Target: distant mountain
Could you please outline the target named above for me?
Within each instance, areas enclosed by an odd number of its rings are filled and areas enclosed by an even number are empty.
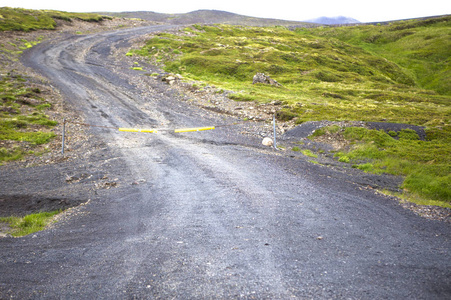
[[[296,21],[290,21],[275,19],[269,19],[246,16],[228,12],[215,10],[199,10],[182,14],[168,14],[145,11],[131,12],[121,12],[117,13],[109,12],[98,12],[104,15],[118,17],[133,18],[137,18],[145,20],[173,24],[181,25],[201,23],[204,24],[213,24],[217,23],[234,25],[255,26],[274,26],[278,25],[283,26],[308,27],[313,27],[318,26],[311,23]]]
[[[352,18],[342,16],[334,17],[323,17],[325,16],[306,21],[307,22],[315,23],[320,24],[329,25],[348,24],[352,24],[359,23],[361,22],[357,20]]]

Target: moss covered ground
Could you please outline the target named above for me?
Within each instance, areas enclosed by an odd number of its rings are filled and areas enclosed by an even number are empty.
[[[19,58],[23,51],[36,45],[42,40],[44,36],[24,34],[24,32],[39,30],[54,30],[57,26],[57,20],[63,20],[67,22],[78,20],[89,22],[99,22],[110,17],[101,16],[97,14],[77,13],[43,10],[32,10],[16,8],[2,7],[0,11],[0,31],[2,38],[0,42],[0,165],[6,161],[18,160],[29,154],[39,154],[45,151],[45,146],[38,146],[47,144],[56,136],[52,129],[58,124],[47,115],[54,107],[48,98],[49,94],[42,90],[43,86],[37,83],[36,79],[26,75],[19,62]]]
[[[178,32],[156,34],[140,49],[130,51],[128,55],[139,55],[173,73],[178,73],[189,79],[216,86],[221,89],[235,91],[231,96],[234,100],[268,103],[275,100],[284,102],[283,108],[276,114],[280,121],[294,120],[298,124],[308,121],[328,120],[333,121],[368,121],[402,123],[424,126],[427,134],[427,142],[405,137],[395,139],[386,132],[388,144],[380,144],[369,138],[349,136],[349,132],[342,132],[357,145],[348,153],[337,154],[337,159],[369,172],[386,172],[405,176],[404,191],[413,197],[450,204],[450,183],[451,91],[451,15],[429,19],[393,22],[389,24],[290,29],[283,27],[252,27],[221,25],[209,26],[198,25],[186,27]],[[252,78],[257,72],[264,73],[283,85],[278,87],[261,84],[252,84]]]
[[[49,10],[34,10],[17,8],[1,7],[0,10],[0,31],[28,31],[42,29],[52,30],[56,28],[57,25],[56,20],[63,20],[71,22],[74,19],[90,22],[99,22],[109,17],[91,13],[74,13]]]

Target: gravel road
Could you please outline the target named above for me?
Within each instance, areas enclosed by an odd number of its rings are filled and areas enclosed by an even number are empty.
[[[60,165],[29,168],[20,184],[12,184],[19,175],[0,178],[13,186],[14,193],[33,189],[40,193],[51,188],[53,197],[91,200],[50,229],[27,237],[0,239],[0,298],[37,299],[234,299],[325,299],[451,299],[451,225],[447,223],[424,219],[405,209],[389,198],[349,181],[342,173],[264,148],[258,136],[243,134],[258,125],[238,125],[202,132],[176,134],[162,131],[158,134],[125,133],[106,128],[90,128],[94,141],[84,158]],[[25,53],[24,62],[44,75],[62,92],[69,108],[78,111],[87,123],[110,127],[177,128],[229,124],[238,121],[231,116],[222,115],[190,105],[179,91],[138,71],[131,70],[133,58],[115,55],[131,46],[131,39],[170,26],[154,26],[82,36],[71,36],[38,45]],[[83,189],[83,176],[77,177],[81,190],[72,191],[64,174],[69,169],[75,174],[92,172],[100,183],[104,173],[116,183],[111,189]],[[148,72],[158,71],[154,66],[143,65]],[[95,182],[85,179],[86,186],[93,187]]]

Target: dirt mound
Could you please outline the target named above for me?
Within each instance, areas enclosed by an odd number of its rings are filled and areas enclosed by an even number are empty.
[[[287,139],[295,138],[299,139],[306,138],[310,135],[316,130],[323,127],[335,125],[342,127],[365,127],[370,129],[379,130],[383,130],[388,133],[389,131],[400,132],[401,130],[408,129],[414,130],[418,135],[421,140],[426,140],[426,134],[423,128],[425,127],[406,124],[398,123],[372,122],[345,122],[323,121],[308,121],[288,131],[284,134],[284,138],[289,138]]]
[[[303,123],[288,131],[283,135],[283,139],[302,139],[306,138],[312,134],[316,130],[323,127],[335,125],[342,127],[364,127],[366,123],[362,122],[348,122],[342,121],[344,122],[328,121],[309,121],[304,123]]]

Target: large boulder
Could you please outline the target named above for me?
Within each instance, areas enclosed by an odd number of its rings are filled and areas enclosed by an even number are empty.
[[[277,81],[271,78],[263,73],[256,73],[253,78],[253,84],[259,83],[272,85],[275,86],[282,86]]]

